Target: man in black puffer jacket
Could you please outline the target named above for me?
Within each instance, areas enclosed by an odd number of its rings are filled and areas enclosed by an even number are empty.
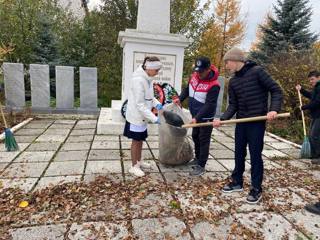
[[[301,107],[302,110],[309,110],[312,120],[310,132],[309,136],[311,148],[311,153],[312,163],[315,164],[320,164],[320,72],[316,71],[313,71],[309,73],[308,78],[313,88],[313,89],[312,93],[304,89],[299,85],[296,86],[296,89],[300,91],[304,96],[310,99],[309,103]]]
[[[242,118],[266,115],[269,121],[273,120],[277,115],[281,108],[283,99],[281,87],[259,66],[255,63],[251,61],[246,61],[244,54],[239,48],[234,48],[225,53],[224,60],[226,64],[226,69],[234,74],[229,83],[229,105],[226,111],[219,120],[214,120],[213,127],[220,127],[220,120],[226,120],[232,118],[236,113],[236,118]],[[236,125],[235,134],[235,167],[232,174],[232,181],[224,187],[222,191],[230,193],[237,191],[243,191],[243,175],[245,168],[245,158],[247,154],[246,146],[249,145],[250,158],[251,162],[251,189],[247,198],[247,202],[253,204],[259,202],[262,196],[263,164],[262,156],[263,142],[266,125],[266,121],[257,121],[259,122],[241,123]],[[268,107],[268,94],[271,93],[271,100],[270,107]]]

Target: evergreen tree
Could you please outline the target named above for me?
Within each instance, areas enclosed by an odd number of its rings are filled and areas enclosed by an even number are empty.
[[[50,22],[49,16],[45,14],[42,13],[39,17],[38,19],[39,23],[37,33],[37,40],[33,43],[32,60],[34,63],[47,64],[54,65],[58,63],[58,52],[57,48],[56,37],[54,33],[53,32],[53,25],[51,20]]]
[[[286,52],[304,50],[310,49],[316,40],[318,36],[310,31],[309,28],[312,14],[312,10],[309,4],[309,0],[278,0],[278,6],[274,4],[275,17],[268,15],[267,24],[263,25],[260,25],[262,36],[261,42],[258,43],[256,49],[251,52],[251,57],[261,63],[268,63],[272,57],[282,52]]]

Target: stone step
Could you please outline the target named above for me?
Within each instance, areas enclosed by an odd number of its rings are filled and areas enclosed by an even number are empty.
[[[109,108],[101,108],[100,114],[97,127],[97,134],[112,135],[119,135],[123,134],[124,127],[125,123],[125,121],[121,115],[121,113],[120,112],[121,120],[120,117],[118,121],[113,120],[115,109]],[[158,125],[156,124],[148,124],[148,134],[151,135],[158,135]]]

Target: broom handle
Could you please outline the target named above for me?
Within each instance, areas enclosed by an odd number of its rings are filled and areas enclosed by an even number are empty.
[[[240,123],[258,121],[263,120],[267,120],[267,116],[257,116],[259,117],[254,117],[238,119],[221,121],[221,125],[228,124]],[[182,125],[182,128],[202,127],[207,126],[212,126],[212,122],[204,122],[206,123],[202,123],[188,124]],[[277,114],[277,117],[275,118],[281,118],[290,117],[290,113],[280,113],[282,114]]]
[[[4,122],[5,128],[7,128],[7,123],[3,112],[2,105],[0,102],[0,109],[2,117]]]
[[[300,105],[300,109],[302,116],[303,127],[304,135],[304,136],[308,135],[306,133],[306,130],[305,119],[303,110],[301,109],[302,105],[302,101],[300,91],[298,90],[297,89],[299,98]]]

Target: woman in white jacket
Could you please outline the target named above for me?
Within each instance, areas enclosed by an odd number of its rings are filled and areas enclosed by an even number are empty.
[[[152,113],[151,109],[155,106],[158,110],[162,110],[162,106],[158,100],[154,97],[152,78],[157,75],[162,66],[162,65],[158,57],[146,57],[142,65],[139,66],[133,74],[128,93],[128,103],[126,113],[126,122],[124,130],[124,136],[125,136],[132,140],[131,150],[132,166],[129,170],[129,173],[140,177],[145,175],[141,168],[151,168],[150,164],[141,161],[142,146],[148,135],[147,130],[147,122],[150,122],[159,124],[160,122],[158,117]]]

